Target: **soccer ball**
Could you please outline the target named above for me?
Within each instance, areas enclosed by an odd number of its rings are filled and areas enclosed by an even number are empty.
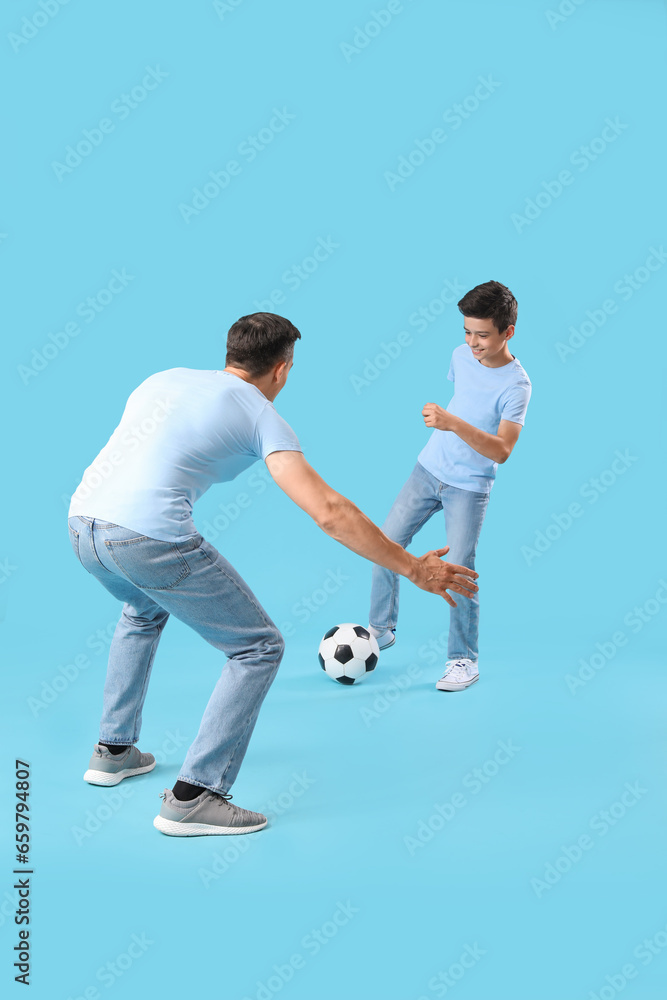
[[[375,669],[379,655],[379,649],[376,639],[362,626],[352,623],[344,623],[331,628],[326,632],[319,646],[318,658],[322,668],[328,676],[344,685],[351,685],[363,679],[367,674]]]

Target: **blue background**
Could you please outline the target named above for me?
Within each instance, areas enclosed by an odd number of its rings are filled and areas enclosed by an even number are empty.
[[[665,240],[664,141],[666,10],[658,0],[563,2],[505,2],[406,0],[383,28],[355,36],[385,4],[284,2],[67,4],[46,18],[35,0],[20,0],[2,12],[7,140],[0,246],[6,291],[4,558],[0,596],[4,645],[3,818],[7,818],[0,926],[3,982],[13,980],[12,807],[14,757],[32,762],[33,998],[202,994],[223,998],[484,998],[664,997],[667,954],[633,953],[645,938],[665,947],[664,640],[664,499],[662,330],[665,270],[638,271],[632,296],[625,282]],[[449,401],[448,356],[462,338],[462,317],[450,303],[420,332],[409,317],[437,297],[447,280],[463,291],[492,277],[509,285],[520,303],[514,350],[534,382],[526,426],[510,462],[500,469],[480,543],[481,683],[459,696],[438,695],[448,614],[442,601],[404,584],[399,641],[364,684],[345,689],[323,678],[315,656],[321,634],[337,621],[366,621],[371,566],[321,533],[273,484],[261,489],[246,476],[208,492],[194,511],[197,525],[246,578],[272,617],[289,632],[287,652],[233,793],[248,808],[276,807],[268,830],[249,838],[166,839],[152,828],[162,789],[172,784],[221,665],[219,653],[173,619],[159,649],[140,746],[159,756],[156,771],[107,791],[81,782],[97,732],[106,650],[121,608],[79,567],[65,525],[69,495],[116,425],[129,392],[150,373],[175,366],[222,368],[228,325],[281,288],[281,311],[302,330],[295,366],[277,407],[298,433],[307,457],[328,481],[380,523],[427,438],[420,411],[426,401]],[[189,222],[180,207],[233,158],[242,170]],[[89,323],[76,310],[123,267],[133,280]],[[244,140],[269,125],[276,108],[295,116],[250,163],[238,151]],[[67,172],[53,166],[105,117],[114,130]],[[319,238],[339,245],[296,290],[282,276],[311,254]],[[123,119],[110,108],[140,83],[149,65],[168,75]],[[400,183],[386,178],[437,127],[448,137]],[[494,91],[456,127],[442,115],[473,94],[481,76],[495,80]],[[474,792],[468,774],[494,758],[500,740],[520,749]],[[579,150],[601,135],[608,117],[626,127],[582,169]],[[574,179],[527,221],[516,219],[567,168]],[[97,972],[127,952],[133,933],[151,944],[118,975]],[[598,814],[622,798],[627,781],[641,789],[602,834]],[[416,539],[415,552],[443,544],[444,524],[435,517]],[[356,912],[316,951],[310,931],[331,933],[347,901]],[[586,833],[592,845],[570,868],[562,852]],[[459,791],[466,802],[447,823],[432,817]],[[77,320],[80,332],[45,351],[49,338]],[[413,338],[388,364],[386,349],[403,330]],[[561,347],[588,318],[593,324],[568,354]],[[550,888],[535,888],[558,858],[562,872]],[[481,956],[457,981],[466,944]],[[592,319],[610,298],[617,309],[597,328]],[[322,583],[337,573],[337,590],[323,602]],[[240,491],[253,497],[246,510],[233,506]],[[622,472],[610,471],[617,451],[627,456]],[[303,962],[285,983],[293,954]]]

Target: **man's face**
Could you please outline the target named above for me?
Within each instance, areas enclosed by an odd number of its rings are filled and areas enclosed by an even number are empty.
[[[498,331],[492,319],[478,319],[471,317],[464,317],[465,340],[477,360],[487,363],[503,353],[507,342],[514,332],[514,327],[510,326],[503,332]]]

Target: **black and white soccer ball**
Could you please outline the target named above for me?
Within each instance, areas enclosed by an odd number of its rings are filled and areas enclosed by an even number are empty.
[[[322,668],[328,676],[344,685],[351,685],[361,680],[376,667],[379,656],[379,648],[376,639],[363,626],[352,623],[344,623],[333,627],[326,632],[319,646],[318,658]]]

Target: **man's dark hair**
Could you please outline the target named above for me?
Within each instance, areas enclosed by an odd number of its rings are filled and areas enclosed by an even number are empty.
[[[465,316],[478,319],[491,319],[501,334],[508,326],[515,325],[517,317],[517,302],[510,290],[502,284],[492,280],[479,285],[468,291],[458,303],[459,310]]]
[[[286,361],[290,358],[295,341],[301,338],[300,332],[285,318],[275,314],[263,312],[258,312],[239,318],[230,328],[227,338],[226,365],[241,368],[255,378],[264,374],[281,361]]]

